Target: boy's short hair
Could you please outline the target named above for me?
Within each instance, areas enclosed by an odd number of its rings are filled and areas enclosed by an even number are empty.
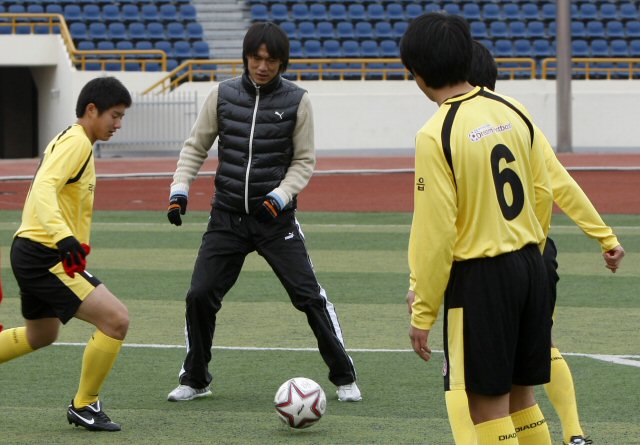
[[[412,74],[421,76],[427,86],[436,89],[467,81],[471,63],[472,53],[472,39],[467,21],[462,17],[442,12],[422,14],[411,22],[400,43],[400,53],[403,64]]]
[[[484,45],[479,42],[474,40],[473,43],[473,53],[471,67],[468,80],[469,83],[474,86],[482,86],[489,89],[494,90],[498,74],[497,65],[491,53]]]
[[[281,60],[280,73],[286,72],[289,60],[290,46],[288,35],[279,26],[271,22],[257,22],[250,27],[244,37],[243,44],[242,59],[246,70],[248,66],[247,56],[252,55],[256,55],[261,45],[265,44],[267,50],[271,58]]]
[[[111,108],[118,105],[125,105],[127,108],[131,106],[132,100],[129,92],[125,86],[117,79],[113,77],[99,77],[88,82],[82,89],[78,97],[76,107],[76,117],[80,118],[84,116],[87,105],[93,103],[101,114]]]

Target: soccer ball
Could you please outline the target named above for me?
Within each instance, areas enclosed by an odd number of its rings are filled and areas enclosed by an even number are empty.
[[[276,393],[274,401],[276,411],[281,421],[289,427],[297,429],[307,428],[318,422],[325,412],[326,408],[326,397],[324,392],[320,385],[314,381],[310,379],[302,377],[297,377],[288,380],[282,384]]]

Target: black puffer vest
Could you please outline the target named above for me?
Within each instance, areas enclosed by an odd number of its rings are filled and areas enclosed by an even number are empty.
[[[216,190],[212,205],[217,209],[238,213],[251,213],[263,200],[265,196],[281,183],[290,165],[293,153],[293,143],[292,138],[295,127],[298,107],[305,90],[278,76],[269,84],[256,87],[245,72],[243,76],[222,82],[219,86],[217,110],[219,133],[218,154],[219,162],[215,179]],[[295,198],[287,208],[295,208],[296,202]]]

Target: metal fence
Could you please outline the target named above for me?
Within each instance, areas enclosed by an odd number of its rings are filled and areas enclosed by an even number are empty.
[[[132,96],[133,104],[126,112],[121,129],[107,142],[97,141],[96,146],[96,156],[101,157],[132,156],[149,156],[173,154],[177,154],[181,148],[184,141],[189,134],[199,111],[197,92],[190,92],[174,92],[170,94],[158,95],[143,95],[137,94]]]

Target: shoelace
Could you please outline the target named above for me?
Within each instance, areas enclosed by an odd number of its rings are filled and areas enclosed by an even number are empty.
[[[103,412],[105,411],[100,411],[96,413],[95,416],[100,422],[107,423],[111,423],[111,419]]]

